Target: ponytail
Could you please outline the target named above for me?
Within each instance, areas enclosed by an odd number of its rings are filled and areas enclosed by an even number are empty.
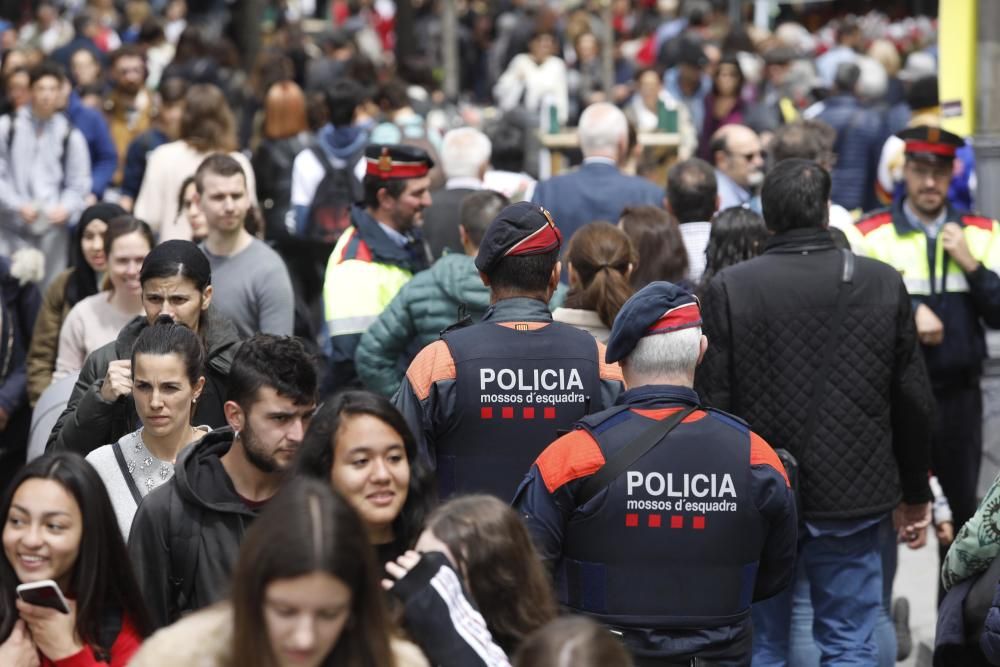
[[[567,258],[580,282],[572,285],[566,301],[566,307],[596,311],[601,321],[610,329],[621,308],[633,292],[628,280],[630,266],[635,264],[635,251],[627,235],[616,227],[606,222],[594,222],[583,227],[572,236],[567,253]]]

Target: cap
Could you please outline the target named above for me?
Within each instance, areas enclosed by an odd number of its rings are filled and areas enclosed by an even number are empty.
[[[561,247],[562,236],[549,212],[536,204],[524,201],[505,207],[490,224],[483,236],[475,262],[476,266],[480,271],[489,274],[499,261],[508,256],[524,256],[546,254]]]
[[[371,144],[365,148],[366,168],[366,175],[375,176],[384,180],[419,178],[427,175],[430,169],[434,166],[434,162],[425,150],[417,147],[406,145],[393,145]]]
[[[937,127],[922,125],[901,131],[896,136],[905,141],[905,155],[909,158],[933,161],[949,161],[955,158],[957,149],[965,144],[962,138],[952,133]]]
[[[623,306],[615,319],[607,344],[605,356],[607,363],[614,363],[628,356],[643,337],[662,334],[699,326],[703,323],[697,298],[683,288],[665,281],[658,281],[649,284],[631,297]]]
[[[764,60],[766,65],[777,65],[788,64],[799,58],[800,54],[794,47],[782,45],[777,45],[767,50],[763,55]]]

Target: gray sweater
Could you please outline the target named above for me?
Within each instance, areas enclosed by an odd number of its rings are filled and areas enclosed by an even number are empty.
[[[281,257],[265,243],[255,238],[245,249],[232,256],[213,255],[202,243],[201,248],[208,259],[211,267],[213,288],[213,305],[234,323],[241,338],[247,338],[259,332],[280,335],[292,335],[294,319],[294,299],[289,274]]]

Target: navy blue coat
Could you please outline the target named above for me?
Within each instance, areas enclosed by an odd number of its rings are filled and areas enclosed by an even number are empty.
[[[662,207],[664,198],[664,190],[645,179],[624,174],[609,162],[594,161],[584,163],[578,170],[555,176],[536,185],[532,200],[551,212],[557,226],[564,236],[564,244],[581,227],[593,221],[605,221],[616,224],[625,206],[648,205]]]
[[[887,134],[879,111],[864,106],[854,96],[838,95],[825,100],[823,109],[816,118],[831,125],[837,132],[837,140],[834,149],[837,155],[837,161],[831,173],[832,181],[831,200],[849,210],[860,209],[868,211],[878,206],[874,185],[876,180],[878,163]]]

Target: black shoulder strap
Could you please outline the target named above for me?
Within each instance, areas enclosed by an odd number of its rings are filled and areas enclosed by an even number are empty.
[[[113,453],[132,496],[137,505],[141,503],[143,497],[140,492],[128,467],[119,443],[115,441],[112,445]]]
[[[317,144],[315,144],[310,148],[324,170],[324,175],[333,171],[334,168],[322,147]]]
[[[179,493],[175,491],[170,495],[168,527],[170,537],[171,583],[174,594],[173,602],[175,606],[171,611],[174,615],[171,619],[171,623],[178,618],[182,612],[190,608],[193,595],[194,579],[199,553],[201,511],[198,507],[195,516],[187,515]]]
[[[16,118],[14,114],[5,114],[9,121],[9,127],[7,137],[7,155],[8,159],[11,159],[12,151],[15,135],[15,122]]]
[[[841,249],[842,261],[838,284],[836,305],[832,320],[827,328],[828,334],[823,346],[821,365],[814,378],[801,445],[797,452],[799,462],[804,461],[804,454],[810,445],[815,434],[820,403],[823,397],[835,348],[837,347],[840,339],[840,332],[846,312],[848,292],[847,286],[853,282],[855,255],[849,249]]]
[[[691,406],[673,413],[665,419],[659,420],[622,449],[582,485],[576,496],[577,505],[582,506],[610,484],[629,467],[665,438],[673,429],[698,408],[698,406]]]

